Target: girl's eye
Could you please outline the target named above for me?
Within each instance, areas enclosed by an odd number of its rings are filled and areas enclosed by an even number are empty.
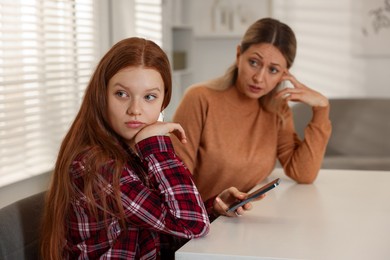
[[[128,97],[128,94],[124,91],[118,91],[114,94],[117,95],[119,97]]]
[[[146,95],[145,98],[147,101],[151,101],[157,98],[157,96],[153,94],[148,94],[150,95]]]

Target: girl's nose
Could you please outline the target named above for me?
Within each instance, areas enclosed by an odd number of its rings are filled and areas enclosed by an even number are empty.
[[[128,107],[127,112],[130,115],[140,115],[141,113],[141,109],[139,104],[140,103],[135,100],[131,101],[131,102]]]

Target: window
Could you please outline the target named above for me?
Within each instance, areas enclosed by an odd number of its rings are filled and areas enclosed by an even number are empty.
[[[135,32],[137,36],[145,38],[153,41],[160,46],[162,46],[162,5],[161,0],[135,0],[135,26],[136,30]]]
[[[53,169],[58,150],[63,137],[77,113],[84,91],[96,62],[98,45],[94,11],[99,1],[89,0],[1,0],[0,5],[0,187]]]
[[[353,54],[353,50],[358,43],[353,40],[353,19],[354,11],[352,7],[353,0],[332,0],[328,1],[316,0],[309,1],[303,0],[273,0],[273,16],[291,26],[297,37],[298,47],[296,61],[292,69],[292,73],[296,72],[297,79],[310,87],[319,91],[329,97],[342,97],[359,96],[364,95],[366,91],[364,83],[365,79],[364,65],[361,60]]]

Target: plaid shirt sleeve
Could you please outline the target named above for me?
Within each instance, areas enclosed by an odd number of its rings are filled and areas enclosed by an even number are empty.
[[[142,163],[147,172],[149,184],[146,186],[142,181],[121,184],[122,201],[127,219],[128,224],[151,229],[180,237],[189,239],[202,236],[207,234],[210,226],[208,215],[203,203],[200,195],[192,180],[192,176],[181,160],[175,155],[172,143],[168,136],[154,136],[143,140],[136,145],[137,152],[140,157]]]

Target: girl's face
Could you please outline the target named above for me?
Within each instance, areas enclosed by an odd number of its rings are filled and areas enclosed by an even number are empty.
[[[283,55],[277,48],[270,44],[266,43],[259,44],[255,44],[251,46],[242,54],[239,46],[237,49],[237,59],[238,75],[236,85],[240,92],[241,92],[250,98],[257,99],[267,94],[275,88],[287,71],[287,63]]]
[[[113,130],[130,144],[133,139],[140,130],[149,125],[154,123],[158,120],[164,98],[164,82],[159,72],[153,69],[138,67],[128,67],[119,71],[109,80],[107,92],[108,98],[108,118],[110,126]]]

